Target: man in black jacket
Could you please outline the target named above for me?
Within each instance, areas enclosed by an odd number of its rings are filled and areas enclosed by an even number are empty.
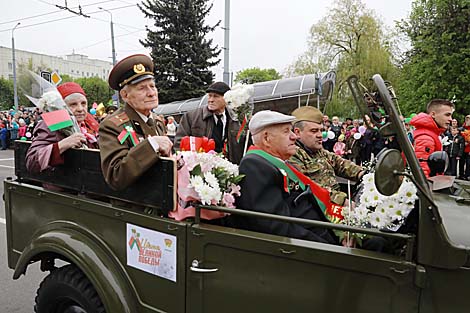
[[[303,218],[328,222],[318,203],[308,187],[299,180],[291,167],[284,162],[295,154],[297,148],[295,144],[297,137],[291,130],[294,117],[271,111],[261,111],[254,115],[249,124],[249,128],[252,135],[254,144],[242,160],[239,168],[240,174],[246,175],[241,184],[241,194],[236,203],[237,208],[285,216]],[[240,228],[284,236],[326,243],[335,244],[339,242],[331,230],[316,228],[266,219],[231,215],[231,219]]]
[[[177,129],[174,141],[176,149],[179,149],[181,140],[184,136],[205,137],[215,139],[215,152],[222,152],[231,162],[239,164],[240,160],[243,155],[243,148],[244,136],[237,143],[236,136],[240,127],[240,123],[236,118],[234,112],[228,108],[223,95],[231,88],[223,82],[216,82],[208,87],[207,94],[208,104],[195,110],[188,112],[183,116]]]

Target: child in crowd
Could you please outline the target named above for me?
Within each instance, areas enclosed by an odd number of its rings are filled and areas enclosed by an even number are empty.
[[[336,155],[343,156],[345,153],[345,149],[346,145],[344,142],[345,136],[346,135],[342,134],[338,136],[338,141],[334,144],[333,151]]]

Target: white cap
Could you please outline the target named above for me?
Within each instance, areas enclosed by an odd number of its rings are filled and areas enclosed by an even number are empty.
[[[278,112],[267,110],[263,110],[265,111],[260,111],[253,115],[249,123],[249,129],[252,134],[255,135],[266,127],[272,125],[280,124],[289,123],[295,120],[295,116],[286,115]]]

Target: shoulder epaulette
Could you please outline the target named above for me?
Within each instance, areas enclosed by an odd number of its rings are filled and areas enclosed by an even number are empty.
[[[112,122],[117,126],[119,126],[129,121],[130,120],[128,116],[125,112],[123,112],[119,114],[110,118],[111,122]]]

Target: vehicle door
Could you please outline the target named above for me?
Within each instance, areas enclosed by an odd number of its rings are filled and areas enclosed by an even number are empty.
[[[414,285],[415,265],[399,257],[380,253],[276,236],[206,224],[196,224],[188,229],[187,286],[187,309],[191,312],[211,313],[216,312],[336,312],[359,312],[364,313],[397,312],[401,313],[418,311],[419,288]]]

